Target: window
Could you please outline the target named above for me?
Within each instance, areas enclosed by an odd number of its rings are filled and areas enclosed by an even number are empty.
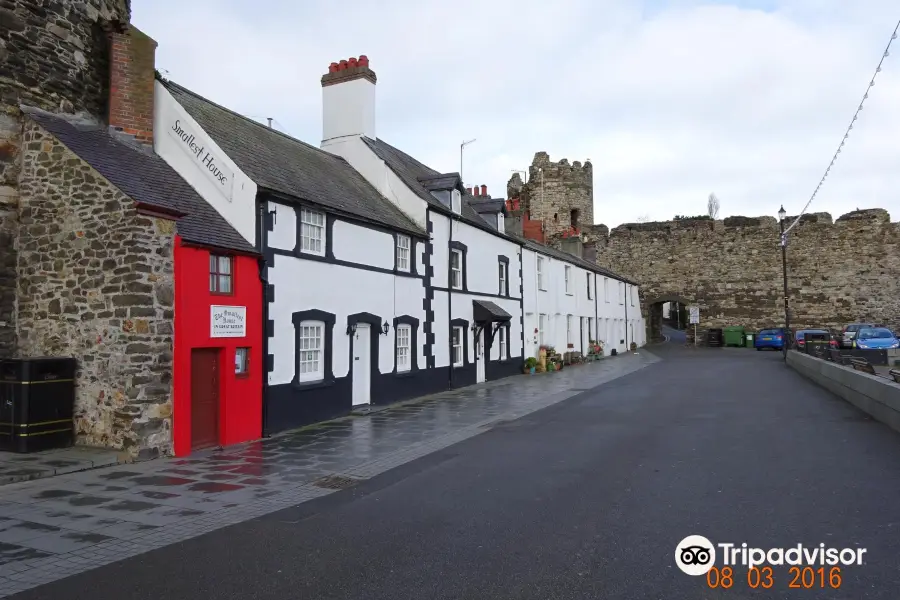
[[[545,343],[544,338],[545,340],[546,318],[546,314],[539,314],[539,345],[543,346]]]
[[[621,281],[618,282],[618,291],[619,305],[624,304],[624,296],[623,285]]]
[[[572,295],[571,282],[571,268],[569,265],[565,265],[564,272],[565,270],[565,291],[567,295]]]
[[[539,290],[544,290],[546,289],[544,284],[543,269],[544,258],[540,256],[537,256],[537,282]]]
[[[609,293],[608,278],[604,277],[603,284],[604,295],[604,299],[606,303],[609,303]]]
[[[635,291],[633,285],[632,288],[630,290],[629,299],[630,297],[630,302],[631,306],[634,306],[634,301]]]
[[[594,329],[593,318],[589,317],[587,319],[587,332],[589,340],[596,340],[596,337],[594,335]]]
[[[586,273],[586,283],[587,295],[587,299],[590,300],[592,299],[591,278],[591,274],[590,273]]]
[[[301,210],[301,251],[319,255],[324,255],[324,236],[325,214],[309,210],[305,208]]]
[[[396,338],[397,342],[396,353],[397,372],[409,371],[411,368],[411,355],[410,351],[411,329],[410,325],[398,325],[396,328]]]
[[[572,328],[573,316],[568,314],[566,318],[567,340],[567,344],[573,344],[572,337]]]
[[[507,344],[506,340],[507,332],[506,328],[501,326],[498,331],[499,337],[499,360],[505,360],[507,356]]]
[[[228,256],[223,256],[210,254],[210,292],[217,294],[232,294],[233,290],[232,281],[233,272],[232,267],[232,258]]]
[[[320,321],[305,321],[300,323],[299,328],[298,367],[298,381],[312,381],[324,378],[324,361],[322,357],[324,324]]]
[[[239,376],[247,376],[249,372],[249,356],[250,348],[237,348],[235,354],[235,374]]]
[[[498,213],[497,216],[497,227],[498,231],[503,232],[505,232],[505,219],[503,213]]]
[[[464,327],[454,327],[452,331],[452,363],[454,367],[459,367],[464,365],[464,350],[463,343]]]
[[[507,269],[507,264],[500,261],[499,266],[499,295],[506,295]]]
[[[458,190],[454,189],[451,193],[451,208],[454,213],[459,214],[461,213],[461,195]]]
[[[579,225],[579,209],[572,209],[570,212],[570,224],[572,228],[577,228]]]
[[[455,289],[462,289],[462,252],[458,250],[451,250],[450,260],[451,272],[451,287]]]
[[[409,236],[397,235],[396,257],[398,270],[409,272],[410,270],[410,240]]]

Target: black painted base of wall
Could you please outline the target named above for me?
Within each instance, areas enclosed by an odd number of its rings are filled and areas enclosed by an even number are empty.
[[[267,392],[267,432],[276,433],[348,415],[352,409],[352,378],[348,376],[334,379],[331,383],[308,386],[286,384],[269,386]],[[452,386],[450,379],[450,367],[443,367],[398,374],[391,373],[381,374],[372,381],[371,405],[383,406],[452,389],[475,385],[477,376],[475,364],[470,364],[453,369]],[[490,381],[523,373],[524,360],[520,357],[501,362],[487,362],[486,367],[486,379]]]

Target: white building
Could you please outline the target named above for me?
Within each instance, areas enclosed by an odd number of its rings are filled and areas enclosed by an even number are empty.
[[[527,355],[537,357],[541,346],[551,346],[561,353],[572,351],[587,353],[589,343],[593,340],[602,342],[604,354],[609,355],[614,348],[619,353],[626,351],[633,341],[640,347],[645,343],[645,325],[641,315],[637,285],[577,256],[528,240],[523,253],[524,315]]]
[[[503,208],[481,214],[473,208],[458,173],[440,173],[376,137],[375,122],[375,88],[377,79],[365,56],[332,64],[327,74],[322,77],[323,97],[323,149],[343,157],[386,197],[427,231],[431,238],[424,251],[426,301],[425,352],[433,377],[442,379],[452,388],[523,372],[523,352],[521,250],[523,242],[506,235],[503,229]]]

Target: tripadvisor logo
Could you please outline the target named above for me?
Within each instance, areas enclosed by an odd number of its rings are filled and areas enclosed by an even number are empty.
[[[714,544],[705,537],[697,535],[690,535],[682,540],[676,547],[675,556],[677,566],[687,575],[698,576],[706,574],[715,564],[716,553]]]

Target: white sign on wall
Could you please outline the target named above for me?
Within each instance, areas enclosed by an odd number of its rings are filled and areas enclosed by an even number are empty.
[[[700,315],[699,311],[699,307],[695,306],[691,306],[689,309],[689,320],[690,324],[698,324]]]
[[[227,306],[213,305],[211,308],[211,332],[210,334],[212,338],[237,338],[246,336],[246,307],[240,306]]]
[[[232,171],[222,163],[222,161],[208,150],[207,145],[202,143],[190,130],[189,126],[181,120],[176,118],[173,124],[167,128],[169,134],[177,140],[178,144],[193,160],[199,169],[206,174],[228,200],[232,200],[232,192],[234,175]]]

